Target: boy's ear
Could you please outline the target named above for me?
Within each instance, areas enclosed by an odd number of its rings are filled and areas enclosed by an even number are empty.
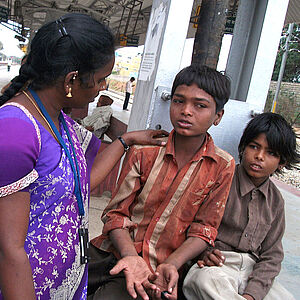
[[[281,163],[283,164],[279,164],[277,169],[280,171],[282,171],[282,170],[286,165],[286,163]]]
[[[216,113],[215,121],[213,123],[216,127],[220,122],[222,118],[224,113],[224,109],[220,110],[220,111]]]

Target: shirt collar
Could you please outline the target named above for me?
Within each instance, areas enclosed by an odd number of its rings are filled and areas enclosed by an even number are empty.
[[[217,155],[215,151],[215,146],[212,138],[209,133],[206,133],[206,137],[204,143],[197,153],[194,156],[191,161],[199,161],[202,157],[206,156],[211,158],[217,162]],[[165,156],[167,155],[171,155],[174,159],[175,157],[174,133],[175,134],[174,128],[169,135],[166,146]]]
[[[258,190],[262,193],[263,193],[266,198],[267,196],[268,191],[269,187],[269,184],[270,180],[268,179],[262,184],[258,187],[255,186],[250,179],[248,175],[242,166],[240,164],[236,166],[236,168],[235,172],[237,173],[238,178],[240,185],[239,183],[240,188],[240,192],[242,197],[251,192],[254,190]]]

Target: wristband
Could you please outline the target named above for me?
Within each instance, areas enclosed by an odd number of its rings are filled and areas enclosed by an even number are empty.
[[[127,152],[128,151],[130,147],[129,147],[121,136],[118,137],[119,140],[122,144],[124,148],[124,151]]]

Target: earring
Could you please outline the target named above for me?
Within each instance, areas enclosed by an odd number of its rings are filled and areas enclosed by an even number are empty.
[[[65,96],[68,98],[72,98],[72,92],[71,94],[72,88],[70,87],[68,87],[68,94]]]
[[[73,82],[75,80],[77,75],[78,71],[76,71],[72,78]]]

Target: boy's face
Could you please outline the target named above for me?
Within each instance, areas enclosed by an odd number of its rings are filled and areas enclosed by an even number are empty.
[[[241,163],[250,178],[255,186],[259,186],[272,174],[279,168],[284,167],[280,164],[280,156],[276,154],[273,150],[269,148],[265,133],[261,133],[263,134],[258,135],[255,139],[246,146],[242,155]]]
[[[212,96],[207,93],[203,90],[199,88],[196,84],[192,84],[191,86],[183,85],[178,86],[175,91],[171,101],[170,112],[170,117],[173,127],[177,134],[184,136],[193,137],[205,134],[212,124],[218,125],[223,115],[224,111],[222,110],[216,114],[216,103]]]

